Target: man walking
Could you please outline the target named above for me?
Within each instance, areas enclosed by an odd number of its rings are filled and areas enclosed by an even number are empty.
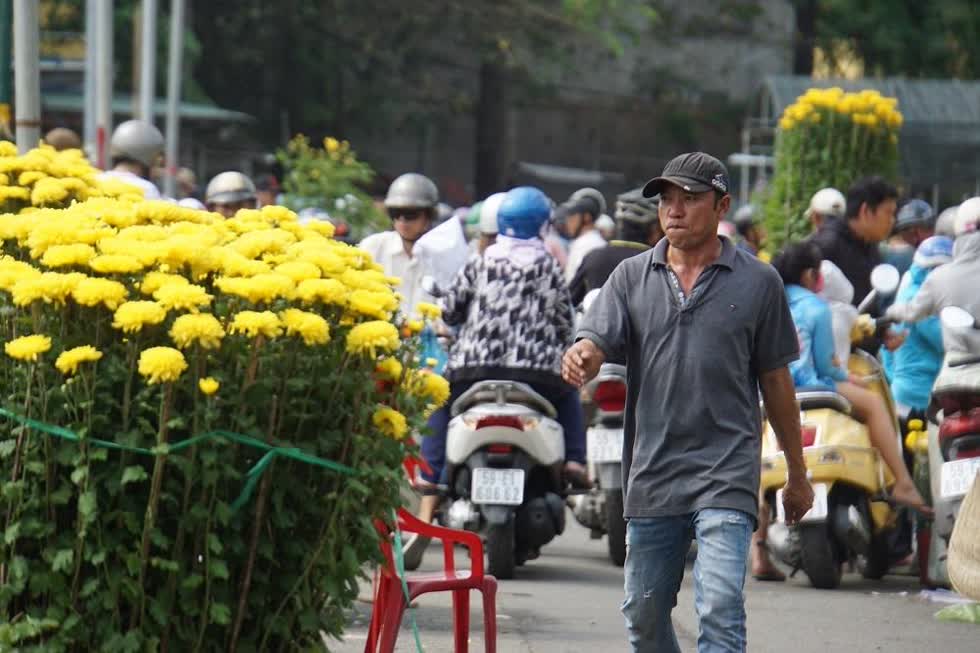
[[[595,376],[604,360],[625,361],[628,371],[627,415],[623,455],[625,516],[628,520],[623,612],[634,653],[668,653],[680,651],[670,617],[683,576],[685,557],[693,536],[698,542],[698,557],[694,570],[700,653],[742,652],[746,647],[743,587],[750,536],[756,521],[761,448],[758,390],[761,386],[768,416],[787,460],[788,478],[783,497],[788,521],[795,522],[811,507],[813,497],[801,449],[799,414],[787,365],[798,357],[797,337],[780,278],[773,269],[717,235],[718,224],[730,207],[728,174],[722,162],[702,152],[677,156],[644,189],[645,197],[660,196],[659,213],[666,237],[651,250],[626,260],[616,269],[584,319],[575,343],[562,360],[565,380],[579,386]]]

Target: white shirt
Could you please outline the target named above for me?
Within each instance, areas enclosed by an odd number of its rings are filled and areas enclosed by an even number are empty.
[[[407,315],[411,314],[420,302],[434,302],[434,298],[422,289],[421,282],[426,273],[425,267],[419,257],[411,257],[405,253],[401,237],[392,230],[367,236],[358,246],[369,253],[375,261],[383,267],[387,275],[401,278],[402,284],[396,289],[402,296],[402,312]]]
[[[99,175],[100,178],[114,178],[133,186],[139,187],[143,191],[145,199],[154,200],[158,200],[162,198],[158,188],[151,182],[131,172],[123,170],[110,170],[104,172]]]
[[[572,241],[569,247],[567,263],[565,267],[565,275],[566,283],[570,283],[574,278],[584,258],[592,251],[606,246],[607,242],[597,229],[593,229],[580,236]]]

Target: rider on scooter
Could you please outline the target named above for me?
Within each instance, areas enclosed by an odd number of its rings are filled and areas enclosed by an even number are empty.
[[[509,191],[498,209],[499,236],[496,243],[488,248],[483,257],[472,256],[440,301],[443,309],[442,319],[449,327],[459,327],[444,374],[452,385],[448,407],[477,381],[494,379],[524,382],[554,405],[564,432],[566,455],[565,475],[574,483],[588,485],[585,469],[585,431],[578,393],[560,378],[561,357],[572,336],[572,307],[560,268],[544,248],[539,232],[550,216],[552,206],[544,193],[534,187],[519,187]],[[427,481],[437,482],[444,464],[449,412],[443,409],[434,413],[428,424],[434,433],[423,439],[422,451],[434,474],[423,476]]]
[[[844,366],[835,364],[831,314],[828,304],[816,294],[822,285],[820,270],[822,257],[818,248],[811,243],[806,242],[791,245],[776,257],[773,263],[783,280],[800,343],[801,357],[789,366],[797,388],[834,390],[842,395],[853,405],[857,417],[867,425],[870,439],[897,480],[891,491],[893,500],[928,515],[930,510],[915,486],[902,457],[897,435],[886,407],[881,398],[866,388],[861,380],[849,374]]]

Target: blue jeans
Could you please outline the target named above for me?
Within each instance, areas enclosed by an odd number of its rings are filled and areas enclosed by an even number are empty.
[[[586,437],[583,412],[578,392],[573,390],[566,390],[555,387],[536,384],[531,384],[532,388],[553,404],[557,413],[557,420],[563,428],[566,461],[573,461],[586,464]],[[428,422],[431,434],[422,438],[421,452],[425,460],[433,470],[433,474],[422,473],[423,478],[430,482],[442,482],[442,472],[445,465],[445,451],[451,406],[457,399],[475,384],[475,382],[451,383],[451,395],[446,404],[431,415]]]
[[[627,556],[625,564],[625,599],[621,607],[633,653],[680,653],[671,618],[684,572],[685,560],[692,538],[696,538],[698,549],[694,569],[696,610],[699,617],[698,653],[741,653],[747,650],[743,591],[750,538],[754,527],[754,517],[738,510],[726,509],[703,509],[693,514],[652,518],[629,518],[627,528]]]

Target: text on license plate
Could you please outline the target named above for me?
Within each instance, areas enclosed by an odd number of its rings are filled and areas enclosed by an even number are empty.
[[[587,432],[587,455],[589,460],[596,463],[615,462],[620,462],[622,458],[624,429],[590,428]]]
[[[828,485],[820,482],[812,485],[814,493],[814,498],[812,508],[802,517],[801,522],[805,522],[818,520],[826,518],[828,513]],[[785,511],[782,500],[783,498],[783,490],[778,490],[776,495],[777,519],[780,522],[786,522]]]
[[[957,497],[965,495],[970,489],[975,478],[980,470],[980,457],[950,461],[942,464],[941,471],[941,494],[944,499]]]
[[[525,472],[521,469],[475,468],[472,472],[471,498],[474,503],[482,504],[520,505],[523,501]]]

